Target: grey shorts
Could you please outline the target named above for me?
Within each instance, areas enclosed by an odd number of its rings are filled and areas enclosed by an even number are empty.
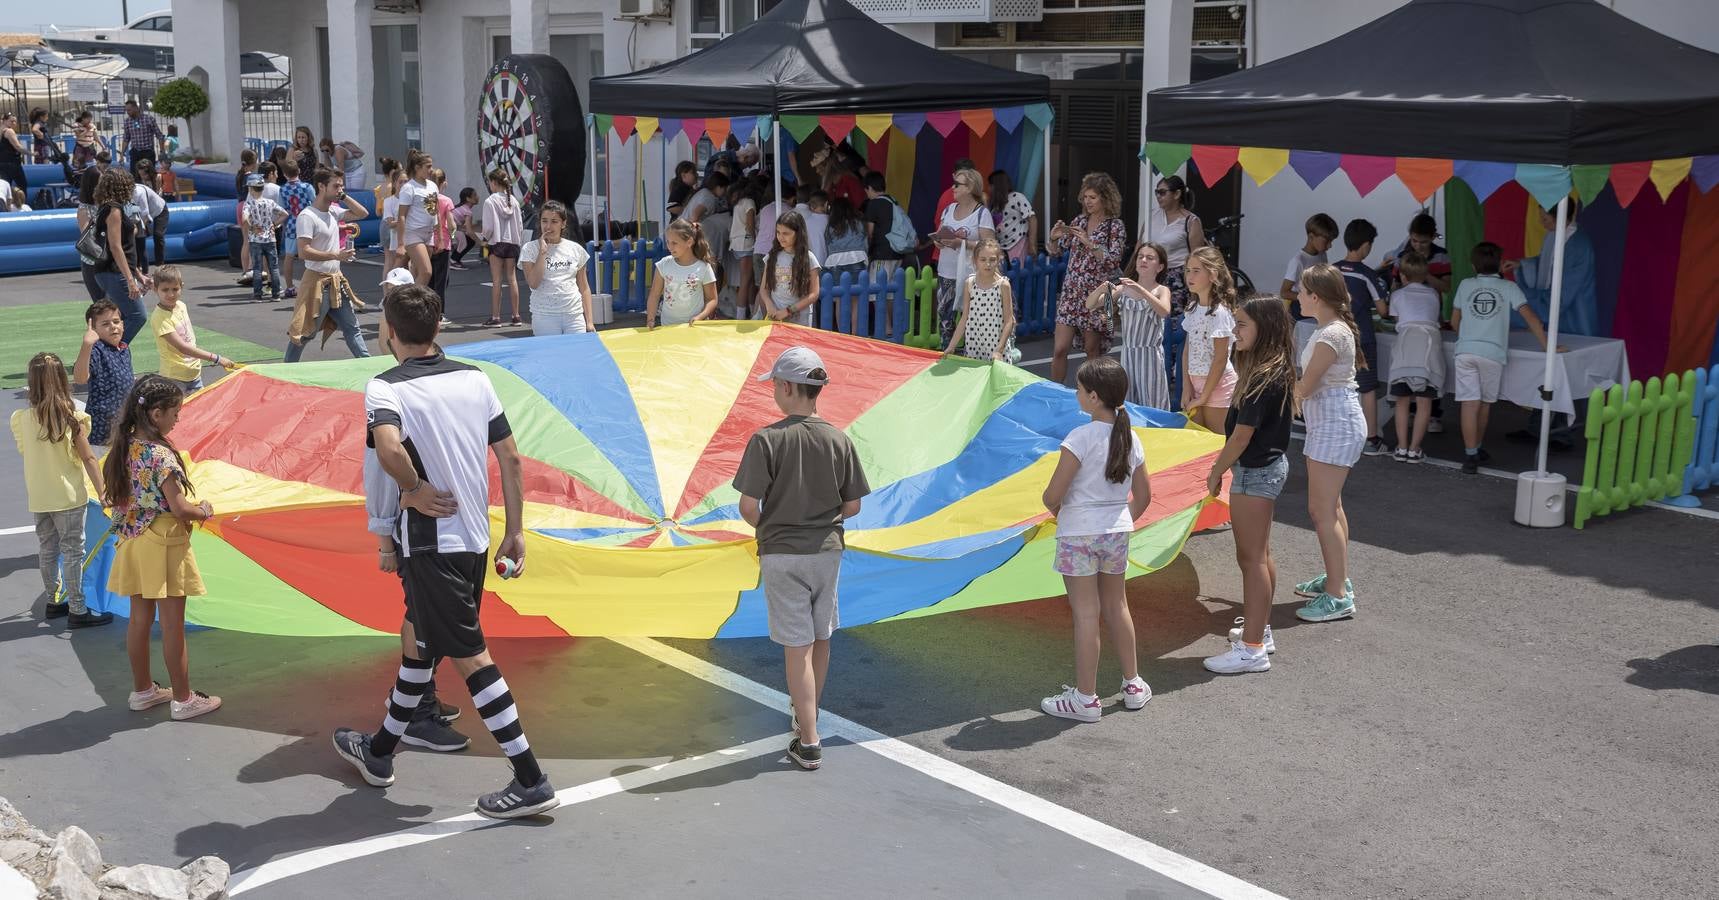
[[[1279,457],[1274,463],[1259,467],[1246,467],[1236,463],[1231,470],[1232,478],[1231,493],[1273,500],[1279,498],[1288,476],[1288,459],[1286,455]]]
[[[766,596],[770,637],[776,643],[789,647],[803,647],[820,640],[828,640],[838,625],[837,588],[842,551],[826,551],[816,554],[766,554],[760,556],[761,582]]]

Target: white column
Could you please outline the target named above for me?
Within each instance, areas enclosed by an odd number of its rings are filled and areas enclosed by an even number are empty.
[[[1143,39],[1143,67],[1141,121],[1146,124],[1146,94],[1155,89],[1188,83],[1190,76],[1192,32],[1194,5],[1193,0],[1145,0]],[[1150,164],[1142,161],[1141,168],[1138,234],[1145,234],[1152,202]],[[1144,134],[1135,137],[1139,142],[1144,140]]]
[[[510,0],[511,20],[511,53],[539,53],[546,54],[550,52],[548,28],[548,9],[547,0]]]
[[[240,24],[236,0],[177,0],[175,10],[175,70],[177,75],[191,78],[203,85],[209,95],[210,109],[191,123],[190,148],[209,154],[223,155],[235,161],[245,144],[239,57],[244,48],[240,45],[239,30]]]
[[[327,0],[331,137],[336,141],[351,140],[365,150],[373,172],[375,158],[374,81],[372,27],[373,1],[369,0]]]

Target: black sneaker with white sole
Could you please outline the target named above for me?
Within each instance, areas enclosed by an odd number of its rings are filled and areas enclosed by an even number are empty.
[[[357,769],[367,783],[379,787],[385,787],[394,783],[393,762],[392,756],[379,756],[370,751],[371,735],[351,728],[340,728],[333,734],[333,744],[338,754]]]
[[[1382,456],[1391,454],[1391,450],[1383,440],[1375,436],[1367,439],[1364,445],[1363,451],[1363,455],[1368,456]]]
[[[448,704],[439,702],[434,693],[424,695],[424,697],[420,702],[420,708],[428,708],[433,704],[436,711],[436,715],[450,723],[459,719],[461,715],[459,708]],[[388,712],[391,708],[391,702],[389,696],[384,696],[383,711]]]
[[[821,746],[801,744],[800,738],[796,737],[791,740],[787,753],[797,766],[807,770],[815,770],[821,766]]]
[[[540,778],[536,784],[528,788],[523,786],[516,780],[511,781],[507,787],[500,791],[483,795],[478,798],[475,805],[476,811],[483,816],[495,819],[511,819],[541,814],[559,806],[560,802],[546,775]]]
[[[400,740],[407,745],[438,752],[455,752],[463,750],[469,746],[470,740],[450,727],[446,718],[435,714],[430,708],[421,706],[409,723]]]

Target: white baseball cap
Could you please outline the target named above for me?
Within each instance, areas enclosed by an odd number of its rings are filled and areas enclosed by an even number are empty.
[[[821,359],[814,351],[802,346],[795,346],[783,351],[776,360],[771,370],[757,377],[756,381],[777,380],[807,385],[822,386],[828,383],[827,372],[825,377],[814,376],[812,371],[825,369]]]
[[[414,284],[416,280],[408,268],[398,267],[388,272],[381,285],[405,286]]]

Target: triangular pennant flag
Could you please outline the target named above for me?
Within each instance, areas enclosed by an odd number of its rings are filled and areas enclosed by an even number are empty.
[[[1591,203],[1603,189],[1610,177],[1611,169],[1610,164],[1578,164],[1571,166],[1571,181],[1578,195],[1583,203]]]
[[[893,123],[893,116],[889,114],[865,114],[855,116],[856,127],[871,140],[882,140]]]
[[[681,121],[681,129],[690,143],[697,144],[706,133],[706,120],[702,118],[686,118]]]
[[[1468,185],[1478,201],[1483,203],[1501,187],[1514,179],[1516,168],[1515,164],[1481,161],[1458,160],[1453,163],[1454,175]]]
[[[1038,103],[1025,106],[1025,116],[1042,130],[1048,128],[1055,118],[1054,110],[1049,103]]]
[[[648,143],[658,130],[660,123],[658,117],[640,116],[635,119],[635,128],[641,141]]]
[[[983,136],[995,125],[995,118],[991,109],[985,109],[967,109],[960,112],[961,119],[968,127],[974,136]]]
[[[1418,202],[1424,203],[1453,176],[1453,162],[1448,159],[1436,159],[1399,157],[1397,161],[1396,174],[1399,179]]]
[[[1240,148],[1233,146],[1196,144],[1191,147],[1192,160],[1206,186],[1211,188],[1235,166]]]
[[[619,136],[622,144],[626,143],[636,128],[636,118],[632,116],[619,115],[614,117],[613,122],[614,130]]]
[[[1187,162],[1191,155],[1191,145],[1184,143],[1156,142],[1147,142],[1144,151],[1145,159],[1149,160],[1158,172],[1165,175],[1173,174]]]
[[[926,113],[926,122],[942,136],[947,138],[961,122],[961,115],[959,111],[950,110]]]
[[[753,127],[753,132],[761,142],[771,140],[772,138],[775,122],[771,116],[756,116]]]
[[[1310,189],[1316,188],[1333,173],[1337,170],[1341,162],[1340,154],[1322,151],[1292,150],[1289,157],[1289,165]]]
[[[664,117],[659,119],[659,128],[666,142],[672,141],[681,135],[683,119]],[[693,143],[697,143],[697,136],[688,138]]]
[[[993,109],[993,115],[996,123],[1006,131],[1012,133],[1018,128],[1025,115],[1025,108],[1017,107],[1001,107]]]
[[[1548,164],[1518,164],[1515,178],[1542,208],[1550,209],[1555,207],[1560,200],[1568,196],[1572,189],[1571,173],[1568,167]]]
[[[1706,194],[1719,180],[1719,154],[1695,157],[1692,164],[1691,177],[1699,191]]]
[[[803,143],[806,139],[818,125],[818,120],[817,116],[793,115],[781,115],[780,120],[781,124],[796,141]]]
[[[1239,150],[1237,158],[1241,167],[1257,185],[1263,185],[1269,181],[1287,165],[1290,151],[1284,149],[1245,147]]]
[[[1662,201],[1667,200],[1678,184],[1687,179],[1691,171],[1693,159],[1689,157],[1659,160],[1653,161],[1650,170],[1650,177],[1661,197]]]
[[[584,123],[586,128],[589,129],[593,126],[596,121],[596,117],[592,114],[587,113],[584,117]]]
[[[721,117],[711,117],[703,120],[703,130],[715,146],[725,146],[732,129],[731,119]]]
[[[1347,175],[1361,197],[1365,197],[1395,172],[1397,161],[1396,157],[1390,157],[1361,154],[1343,154],[1340,166]]]
[[[818,117],[819,124],[824,133],[829,140],[836,143],[846,142],[855,127],[856,116],[852,114],[827,114]]]
[[[909,138],[915,138],[924,127],[926,123],[926,113],[896,113],[893,117],[894,126]]]
[[[1612,165],[1611,183],[1620,205],[1626,207],[1631,204],[1648,179],[1652,164],[1649,160],[1640,162],[1620,163]]]
[[[606,137],[613,127],[614,123],[614,116],[603,114],[595,114],[594,117],[596,130],[599,140],[606,140]]]

